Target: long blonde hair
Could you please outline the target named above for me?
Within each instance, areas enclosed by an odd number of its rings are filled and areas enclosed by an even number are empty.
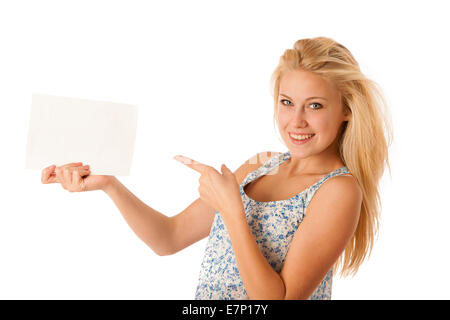
[[[355,232],[342,253],[333,266],[334,270],[340,269],[341,276],[355,275],[363,261],[370,255],[378,232],[381,208],[381,203],[378,185],[387,164],[391,175],[387,149],[392,142],[393,137],[391,121],[386,102],[378,85],[363,74],[357,62],[347,48],[332,39],[323,37],[297,40],[292,49],[287,49],[280,58],[279,62],[270,79],[271,89],[274,100],[274,124],[277,125],[278,100],[280,80],[285,72],[301,69],[312,72],[333,81],[341,92],[343,109],[352,113],[349,121],[345,122],[341,133],[339,150],[341,159],[358,182],[362,190],[363,198],[359,221]]]

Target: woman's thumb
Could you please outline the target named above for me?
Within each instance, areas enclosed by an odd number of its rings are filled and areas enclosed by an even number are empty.
[[[231,172],[230,169],[227,168],[225,164],[222,164],[221,169],[221,170],[223,174],[227,173],[227,174]]]

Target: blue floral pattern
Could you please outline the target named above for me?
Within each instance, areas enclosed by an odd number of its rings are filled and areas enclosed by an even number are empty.
[[[259,202],[248,197],[244,191],[244,186],[263,175],[267,174],[286,160],[290,158],[290,151],[274,155],[260,167],[247,175],[240,186],[240,192],[245,210],[246,218],[261,252],[275,271],[280,273],[293,236],[299,225],[303,221],[305,211],[318,188],[328,179],[335,176],[349,173],[346,165],[328,174],[305,190],[287,200],[264,202]],[[217,211],[212,225],[200,271],[199,282],[196,290],[195,299],[202,300],[247,300],[248,296],[240,276],[231,242],[224,222],[219,212]],[[327,300],[331,299],[333,268],[331,268],[309,299],[314,300]]]

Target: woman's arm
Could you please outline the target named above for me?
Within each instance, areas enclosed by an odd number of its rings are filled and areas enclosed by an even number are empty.
[[[138,237],[152,249],[157,255],[166,255],[171,253],[171,237],[173,227],[170,218],[148,206],[127,189],[116,177],[112,176],[110,180],[103,190],[112,200],[115,204],[128,224]]]
[[[243,210],[238,214],[226,214],[222,217],[229,217],[225,222],[230,237],[239,271],[245,288],[250,299],[308,299],[342,252],[353,234],[358,222],[362,199],[361,190],[353,178],[339,176],[328,180],[319,188],[308,207],[307,214],[294,235],[282,269],[280,274],[273,270],[261,252],[246,221]]]
[[[155,210],[144,203],[140,200],[132,193],[115,177],[111,176],[110,180],[102,190],[111,198],[118,208],[128,224],[138,237],[152,249],[157,255],[171,255],[208,236],[212,225],[216,210],[205,203],[202,199],[198,198],[179,214],[169,217]],[[250,158],[247,162],[240,166],[234,173],[238,183],[241,183],[248,173],[253,170],[258,164],[256,159]]]

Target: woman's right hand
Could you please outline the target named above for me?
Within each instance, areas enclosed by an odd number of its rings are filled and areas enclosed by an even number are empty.
[[[78,192],[98,190],[103,190],[109,184],[113,177],[114,176],[102,175],[90,175],[89,165],[83,167],[81,162],[76,163],[71,163],[58,167],[53,165],[42,170],[41,181],[43,184],[56,183],[60,183],[62,187],[70,192]]]

